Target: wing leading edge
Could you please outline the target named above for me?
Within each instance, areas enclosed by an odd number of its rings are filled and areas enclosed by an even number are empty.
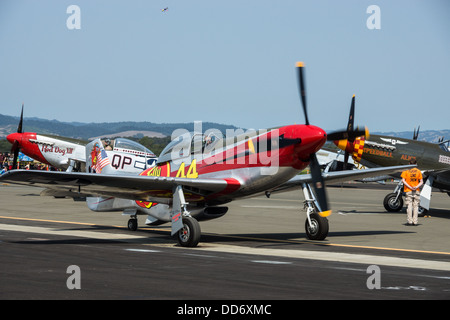
[[[364,178],[379,177],[377,176],[387,175],[399,172],[415,167],[417,165],[405,165],[401,166],[397,166],[383,167],[360,170],[355,170],[335,171],[322,174],[325,183],[335,183],[348,181],[360,179]],[[290,191],[290,190],[300,188],[303,183],[310,183],[313,181],[310,174],[296,176],[280,186],[269,191],[271,193],[275,192]]]
[[[185,195],[187,201],[201,201],[206,197],[229,190],[234,190],[240,187],[240,183],[234,179],[197,179],[166,177],[115,175],[84,173],[54,172],[48,171],[23,170],[13,170],[4,174],[0,177],[0,181],[45,188],[62,191],[63,190],[79,196],[110,196],[127,199],[146,201],[156,201],[162,203],[171,203],[173,196],[173,191],[176,186],[181,185],[186,190]]]

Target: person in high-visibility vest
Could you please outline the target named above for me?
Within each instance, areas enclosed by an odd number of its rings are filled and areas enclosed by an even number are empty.
[[[423,184],[423,177],[421,171],[416,167],[409,170],[403,171],[401,175],[404,187],[404,191],[406,194],[407,216],[407,225],[413,225],[417,226],[418,222],[418,211],[420,200],[420,188]],[[409,164],[417,164],[416,160],[411,160]]]

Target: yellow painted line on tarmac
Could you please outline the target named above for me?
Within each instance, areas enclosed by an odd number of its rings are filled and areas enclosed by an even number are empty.
[[[91,223],[73,222],[66,221],[50,220],[41,219],[29,218],[14,217],[4,216],[0,216],[0,218],[5,219],[20,220],[31,221],[46,222],[59,223],[72,224],[83,225],[94,226],[96,225]]]
[[[129,241],[139,239],[147,239],[146,235],[137,235],[126,233],[127,234],[119,233],[102,232],[94,231],[88,231],[68,229],[64,230],[60,230],[52,228],[31,226],[16,225],[10,224],[0,224],[0,230],[10,231],[17,232],[26,232],[38,234],[52,235],[56,235],[68,237],[79,237],[93,239],[118,240],[125,241]]]
[[[28,221],[47,222],[54,223],[73,224],[78,225],[95,226],[110,227],[127,229],[128,228],[123,226],[107,225],[102,225],[91,223],[76,222],[70,221],[50,220],[45,219],[27,218],[18,217],[0,216],[0,219],[4,219],[21,220]],[[151,228],[151,230],[160,231],[166,231],[168,230],[162,229]],[[142,229],[144,228],[139,228]]]
[[[360,245],[338,244],[334,243],[325,243],[320,241],[308,240],[282,240],[270,238],[262,238],[242,236],[235,236],[221,235],[209,233],[209,235],[216,236],[231,238],[236,238],[246,240],[252,240],[261,241],[261,240],[274,242],[289,243],[294,243],[303,244],[301,243],[318,244],[324,246],[349,247],[350,248],[371,249],[376,250],[399,251],[403,252],[424,253],[450,255],[450,252],[430,251],[410,249],[391,248],[385,247],[362,246]],[[202,234],[208,234],[207,232]]]
[[[392,248],[384,247],[363,246],[357,245],[337,244],[331,244],[333,243],[327,244],[319,243],[319,244],[331,246],[345,247],[354,248],[370,249],[379,250],[383,250],[398,251],[405,252],[422,253],[437,254],[450,255],[450,252],[432,251],[423,250],[409,249]]]
[[[254,237],[231,235],[220,234],[214,233],[203,233],[201,234],[213,236],[218,236],[226,238],[230,238],[246,240],[261,241],[267,241],[285,243],[292,243],[303,244],[301,243],[319,244],[323,246],[327,246],[342,247],[351,248],[368,249],[377,250],[396,251],[400,252],[423,253],[429,254],[450,255],[450,252],[434,251],[396,248],[353,245],[348,244],[326,243],[320,241],[306,240],[283,240],[270,238],[258,237]],[[44,219],[26,218],[16,217],[0,216],[0,218],[5,219],[45,222],[58,223],[71,224],[91,226],[105,226],[91,223],[76,222],[70,221],[48,220]],[[158,231],[171,232],[167,229],[158,229],[151,227],[139,228],[144,229],[152,231]],[[111,225],[108,227],[127,228],[123,226],[117,226]]]

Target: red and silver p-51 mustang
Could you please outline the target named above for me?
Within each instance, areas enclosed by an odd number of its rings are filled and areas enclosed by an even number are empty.
[[[0,180],[20,184],[26,184],[53,189],[66,190],[66,195],[87,196],[89,207],[94,210],[102,210],[102,204],[118,201],[114,208],[126,210],[133,202],[142,204],[139,213],[147,213],[149,221],[160,222],[171,222],[172,235],[177,234],[179,245],[192,247],[198,244],[201,234],[198,220],[216,218],[224,215],[228,209],[225,204],[233,200],[264,194],[268,196],[273,192],[290,190],[295,188],[303,190],[307,212],[307,218],[305,224],[306,234],[309,239],[324,240],[328,234],[328,221],[326,217],[331,213],[327,200],[324,183],[350,180],[401,171],[413,166],[400,166],[361,170],[321,173],[316,153],[326,141],[366,135],[366,130],[347,130],[328,134],[320,128],[309,124],[307,113],[302,63],[297,63],[297,69],[299,78],[300,94],[306,121],[305,125],[289,125],[273,129],[255,131],[223,136],[220,132],[182,132],[173,139],[161,153],[155,166],[145,170],[138,175],[132,175],[112,169],[111,162],[100,140],[95,140],[86,146],[86,172],[57,172],[12,170],[3,175]],[[136,229],[135,214],[129,222],[129,229]],[[312,174],[298,175],[309,164]],[[109,211],[111,206],[106,205],[104,210]]]

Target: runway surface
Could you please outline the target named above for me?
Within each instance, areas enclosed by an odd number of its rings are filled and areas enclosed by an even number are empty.
[[[140,228],[134,232],[126,230],[127,217],[118,212],[104,213],[91,212],[83,202],[39,196],[41,189],[10,185],[0,185],[0,299],[172,299],[181,302],[194,299],[245,300],[350,299],[450,299],[450,197],[444,193],[433,192],[431,218],[419,218],[419,227],[405,226],[406,212],[387,213],[382,204],[383,197],[394,188],[356,184],[327,188],[333,214],[329,217],[330,231],[326,241],[310,241],[306,239],[304,227],[306,217],[301,191],[235,201],[229,205],[229,212],[222,218],[200,223],[202,230],[201,242],[197,248],[180,248],[170,236],[170,224],[150,228],[144,225],[145,217],[139,216]],[[68,289],[68,283],[77,275],[81,289]],[[68,270],[69,266],[78,266],[78,273]]]

